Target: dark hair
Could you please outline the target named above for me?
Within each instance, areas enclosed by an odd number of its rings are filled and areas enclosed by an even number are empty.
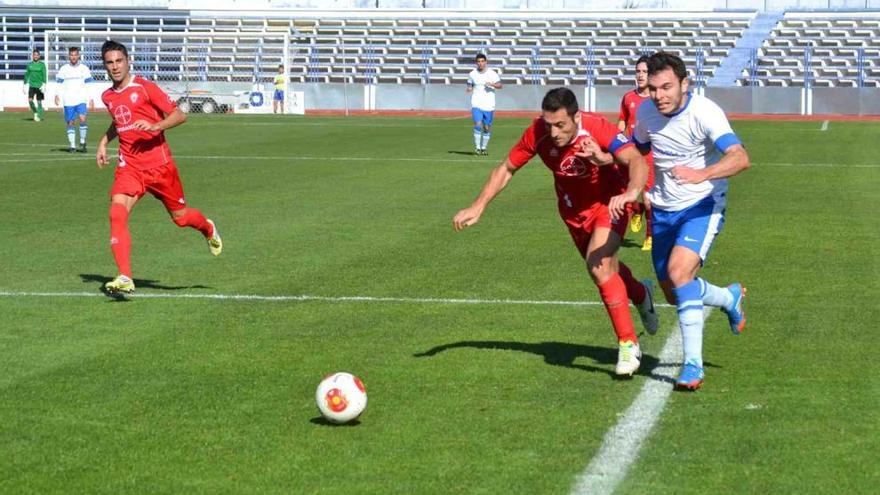
[[[646,54],[641,56],[640,56],[635,63],[634,66],[638,66],[639,64],[644,63],[647,65],[649,60],[650,56]]]
[[[33,48],[32,53],[35,53],[40,54],[41,53],[39,49],[34,49]]]
[[[684,62],[677,56],[663,51],[659,51],[652,54],[647,60],[648,70],[648,76],[653,75],[665,70],[670,67],[680,82],[687,77],[687,71]]]
[[[102,61],[107,52],[114,51],[121,51],[126,58],[128,58],[128,52],[126,47],[122,44],[113,40],[108,40],[103,43],[101,50],[102,57]]]
[[[477,61],[481,59],[483,60],[487,60],[487,59],[486,55],[482,53],[478,53],[475,57],[475,61]]]
[[[76,46],[72,46],[68,48],[68,53],[77,52],[78,52],[80,51],[79,47]]]
[[[555,112],[564,107],[568,115],[573,116],[578,112],[579,108],[575,94],[570,90],[566,88],[556,88],[547,92],[542,101],[542,111]]]

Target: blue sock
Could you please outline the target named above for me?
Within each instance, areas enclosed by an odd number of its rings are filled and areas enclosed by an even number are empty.
[[[86,144],[86,140],[88,128],[88,124],[86,123],[81,123],[79,127],[80,137],[80,141],[81,145],[85,145]]]
[[[705,305],[719,307],[725,310],[729,310],[733,305],[734,300],[733,295],[728,289],[712,285],[703,279],[699,278],[697,279],[701,284],[702,301]]]
[[[76,147],[75,146],[75,127],[71,125],[67,125],[67,135],[69,143],[69,147],[72,148]]]
[[[482,134],[482,130],[480,126],[474,126],[473,130],[473,134],[474,144],[475,149],[481,149]]]
[[[689,362],[701,367],[703,366],[702,353],[702,342],[704,321],[703,316],[703,302],[701,294],[701,284],[699,280],[693,280],[687,284],[673,289],[676,298],[678,315],[683,342],[684,357],[685,363]]]
[[[491,132],[484,132],[482,136],[482,140],[480,148],[484,150],[487,149],[487,145],[491,137]]]

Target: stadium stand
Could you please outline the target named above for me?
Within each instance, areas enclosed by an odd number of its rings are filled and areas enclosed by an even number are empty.
[[[136,70],[154,77],[184,78],[196,71],[206,80],[241,82],[271,77],[282,60],[282,50],[270,41],[262,45],[240,44],[235,33],[263,33],[290,37],[290,74],[292,83],[326,82],[456,84],[465,82],[476,52],[485,52],[505,84],[631,85],[631,65],[639,55],[661,48],[683,56],[699,85],[710,81],[717,85],[800,86],[880,87],[880,12],[787,12],[740,65],[727,63],[735,69],[728,81],[713,76],[729,57],[759,13],[755,11],[679,12],[634,11],[591,13],[549,12],[527,15],[520,12],[458,13],[413,10],[342,15],[339,11],[268,11],[257,13],[192,11],[169,9],[81,9],[0,7],[0,80],[20,79],[33,47],[43,47],[43,33],[50,30],[122,32],[137,32],[154,41],[154,49],[142,48],[136,60]],[[189,33],[187,40],[165,41],[161,33]],[[199,38],[198,33],[229,33],[229,38]],[[186,51],[191,55],[185,62],[179,55]]]
[[[880,87],[880,12],[863,12],[786,13],[755,54],[750,68],[743,71],[740,83],[764,86],[802,86],[806,83],[819,87]]]

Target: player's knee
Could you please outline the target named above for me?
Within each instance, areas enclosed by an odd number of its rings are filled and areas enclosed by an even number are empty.
[[[120,222],[124,223],[127,219],[128,215],[128,211],[123,204],[116,203],[112,203],[109,212],[109,218],[111,223],[116,223]]]
[[[491,125],[484,124],[482,128],[484,133],[490,133],[491,131]]]
[[[589,275],[597,284],[601,284],[608,280],[612,276],[613,272],[611,265],[607,259],[597,256],[591,256],[587,258],[587,266]]]
[[[681,266],[669,265],[668,272],[669,279],[675,287],[679,287],[688,283],[693,279],[693,275],[690,269]]]
[[[481,124],[477,123],[476,123],[473,128],[474,131],[479,133],[480,131],[481,133],[483,128]]]

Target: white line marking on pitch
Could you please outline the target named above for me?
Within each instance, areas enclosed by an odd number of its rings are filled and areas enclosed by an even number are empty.
[[[829,126],[829,120],[824,120],[821,126],[820,131],[827,131]]]
[[[216,300],[281,302],[305,302],[310,301],[343,303],[350,302],[379,302],[429,304],[464,304],[477,305],[484,304],[507,305],[539,305],[562,306],[600,306],[604,303],[597,301],[536,300],[494,299],[459,298],[417,298],[395,297],[359,296],[278,295],[274,296],[238,294],[195,294],[187,293],[179,294],[141,293],[124,296],[134,299],[193,299]],[[0,297],[107,297],[104,293],[96,292],[34,292],[0,290]],[[656,304],[657,307],[672,307],[667,304]]]
[[[659,362],[642,388],[639,394],[615,426],[608,431],[598,452],[578,478],[572,493],[578,495],[610,495],[625,478],[628,470],[637,458],[642,445],[657,422],[673,389],[673,384],[682,360],[682,342],[677,318],[670,334],[659,355]],[[712,308],[704,307],[704,319],[708,318]]]

